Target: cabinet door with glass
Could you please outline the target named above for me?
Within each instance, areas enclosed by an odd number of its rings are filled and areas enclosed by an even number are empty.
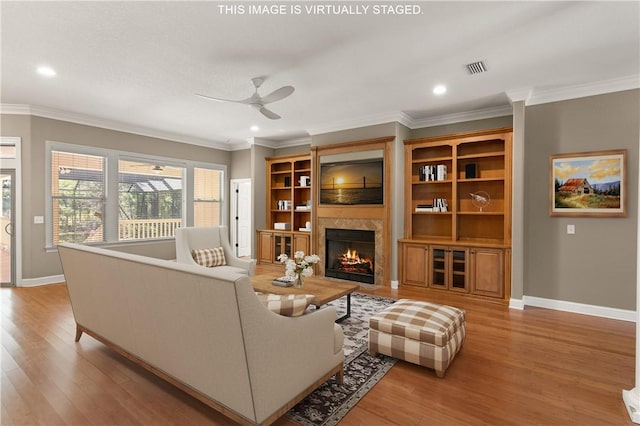
[[[437,288],[463,292],[468,292],[468,249],[455,247],[432,245],[429,249],[429,259],[428,286],[432,288]]]

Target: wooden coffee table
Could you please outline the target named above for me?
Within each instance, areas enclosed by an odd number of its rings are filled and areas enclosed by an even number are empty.
[[[350,295],[356,290],[359,289],[359,285],[327,280],[320,277],[308,277],[304,278],[304,284],[302,288],[293,287],[282,287],[271,284],[276,277],[272,275],[256,275],[251,277],[251,282],[255,291],[266,293],[285,295],[292,294],[309,294],[315,296],[314,305],[318,309],[323,305],[345,296],[347,297],[347,313],[335,321],[340,323],[345,319],[350,317],[351,305]]]

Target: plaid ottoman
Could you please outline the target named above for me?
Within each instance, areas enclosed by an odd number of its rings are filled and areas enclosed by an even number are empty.
[[[465,338],[465,311],[457,308],[425,302],[406,299],[402,299],[369,318],[369,336],[368,349],[370,354],[380,353],[423,366],[435,369],[437,377],[443,377],[446,370],[461,347]]]

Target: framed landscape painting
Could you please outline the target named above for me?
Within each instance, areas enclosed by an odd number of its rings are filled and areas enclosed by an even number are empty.
[[[625,210],[626,200],[626,150],[604,151],[554,155],[550,157],[550,216],[578,216],[623,217],[627,214]]]

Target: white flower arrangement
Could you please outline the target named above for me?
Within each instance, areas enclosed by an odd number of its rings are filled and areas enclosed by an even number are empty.
[[[280,262],[285,264],[287,276],[293,278],[299,278],[303,276],[307,277],[313,275],[313,265],[319,262],[320,258],[316,254],[307,255],[302,251],[296,251],[292,260],[285,254],[280,254],[277,258]]]

